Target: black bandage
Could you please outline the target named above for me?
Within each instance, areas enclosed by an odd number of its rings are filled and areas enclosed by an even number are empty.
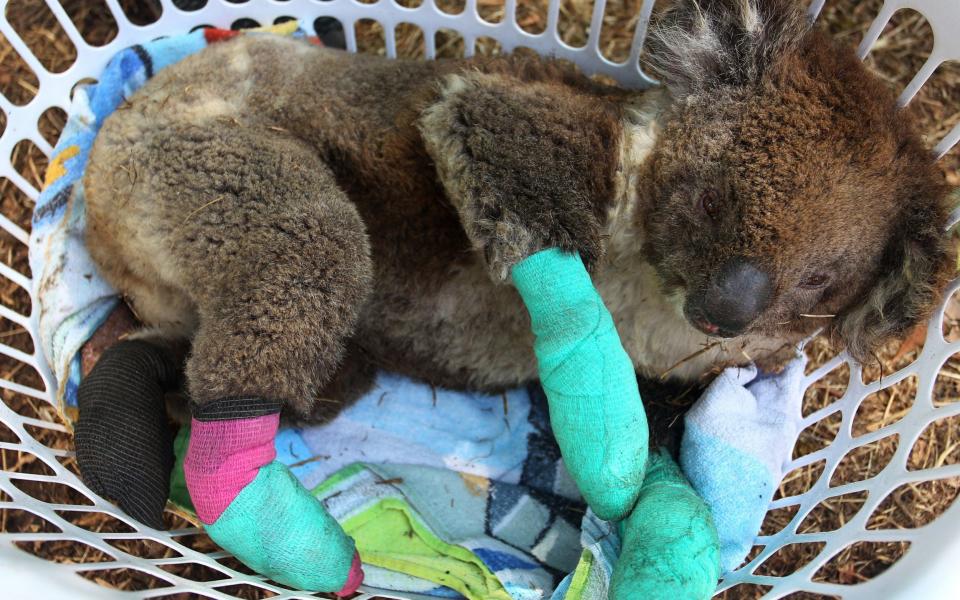
[[[96,493],[113,500],[129,515],[154,528],[163,528],[162,515],[168,495],[170,476],[174,459],[172,438],[165,412],[164,394],[178,385],[177,365],[167,351],[144,341],[122,341],[105,351],[88,376],[84,378],[78,390],[79,416],[75,432],[77,461],[84,480]]]

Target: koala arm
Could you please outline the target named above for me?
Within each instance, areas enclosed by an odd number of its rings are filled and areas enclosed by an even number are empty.
[[[603,254],[602,232],[613,197],[622,129],[619,105],[570,86],[553,82],[524,82],[510,75],[473,72],[448,76],[437,100],[422,112],[419,125],[427,150],[435,163],[440,181],[459,215],[471,244],[484,255],[494,280],[506,281],[514,264],[549,246],[580,254],[589,269]]]

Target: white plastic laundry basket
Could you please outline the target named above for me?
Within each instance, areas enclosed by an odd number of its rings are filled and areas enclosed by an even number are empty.
[[[720,590],[744,583],[770,587],[766,598],[780,598],[799,591],[849,598],[960,598],[960,503],[956,503],[934,522],[914,529],[867,529],[868,518],[890,493],[905,483],[960,477],[960,463],[921,470],[907,470],[907,457],[920,434],[931,422],[960,415],[960,403],[933,403],[934,383],[945,361],[960,350],[960,342],[946,342],[941,332],[943,308],[934,317],[921,355],[907,367],[870,384],[862,383],[859,365],[850,364],[850,384],[839,400],[805,418],[805,427],[840,411],[843,420],[837,438],[823,449],[796,459],[791,469],[826,461],[821,476],[807,492],[775,501],[772,509],[798,507],[789,524],[777,534],[757,539],[763,549],[749,563],[721,583]],[[232,585],[245,584],[269,590],[281,598],[307,597],[216,562],[226,556],[223,552],[201,553],[179,543],[192,530],[158,531],[141,526],[89,490],[60,462],[72,453],[47,447],[34,438],[38,430],[66,431],[60,424],[22,416],[0,401],[0,422],[20,441],[0,441],[0,449],[34,455],[52,475],[0,469],[0,508],[31,512],[52,526],[37,532],[0,533],[0,598],[166,597],[185,592],[213,598],[234,598]],[[390,0],[361,3],[354,0],[210,0],[199,10],[185,11],[164,0],[160,18],[147,26],[132,25],[116,0],[105,0],[118,26],[118,35],[105,46],[91,46],[84,40],[57,0],[45,1],[76,49],[78,59],[62,73],[50,73],[31,52],[0,9],[0,32],[38,77],[40,87],[30,103],[19,107],[0,95],[0,107],[8,120],[0,141],[0,174],[33,200],[39,192],[11,165],[11,154],[19,141],[28,140],[48,156],[52,147],[38,131],[38,120],[49,107],[67,108],[72,87],[82,79],[96,77],[110,57],[123,47],[161,36],[186,32],[200,24],[228,28],[242,18],[265,25],[283,17],[295,17],[309,30],[318,17],[336,17],[343,25],[348,50],[358,48],[354,25],[359,19],[373,19],[383,26],[387,55],[396,56],[395,27],[404,22],[422,28],[428,59],[435,55],[435,33],[442,28],[460,33],[468,56],[481,36],[497,39],[505,52],[520,47],[573,60],[589,72],[606,74],[631,87],[652,84],[637,66],[653,0],[643,1],[628,61],[616,64],[602,57],[600,43],[605,1],[595,0],[587,46],[576,49],[562,42],[559,35],[560,0],[549,1],[546,31],[535,36],[524,31],[515,19],[517,0],[506,0],[501,22],[489,23],[478,16],[476,0],[468,0],[461,14],[447,14],[428,0],[411,9]],[[907,104],[943,61],[960,59],[960,0],[888,0],[860,48],[865,57],[893,14],[903,7],[919,11],[929,20],[935,36],[931,57],[900,99]],[[875,579],[852,586],[812,581],[816,571],[850,544],[858,542],[910,542],[909,549],[896,564]],[[917,396],[910,410],[898,422],[856,438],[851,425],[863,398],[914,375],[918,378]],[[17,394],[52,403],[57,385],[36,343],[35,315],[23,315],[0,303],[0,316],[28,330],[35,342],[30,354],[0,343],[1,353],[38,371],[45,390],[0,379],[4,395]],[[843,457],[853,450],[896,433],[901,440],[892,460],[875,477],[830,488],[831,476]],[[836,531],[798,534],[799,524],[821,500],[854,492],[868,493],[860,510]],[[79,541],[111,557],[106,563],[68,564],[49,562],[17,549],[15,542]],[[98,586],[75,573],[114,568],[129,568],[170,583],[168,587],[135,592],[123,592]],[[786,577],[753,574],[758,566],[787,544],[821,542],[823,548],[806,564]],[[82,528],[61,516],[75,511],[105,513],[129,525],[128,533],[100,533]],[[23,481],[67,485],[88,500],[74,504],[53,504],[22,491]],[[176,558],[151,558],[131,555],[116,546],[121,540],[149,540],[175,550]],[[223,576],[210,582],[195,581],[162,568],[185,563],[205,564]],[[0,262],[0,276],[29,292],[35,314],[38,303],[30,279]],[[0,214],[0,227],[25,245],[29,234]],[[840,355],[810,374],[808,385],[849,360]],[[935,146],[938,158],[960,141],[960,125]],[[816,16],[825,0],[816,0],[810,10]],[[375,590],[365,590],[368,594],[399,597]],[[959,279],[951,284],[950,293],[960,288]]]

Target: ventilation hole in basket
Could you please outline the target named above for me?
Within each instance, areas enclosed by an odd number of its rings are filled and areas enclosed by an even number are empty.
[[[460,14],[465,10],[466,0],[434,0],[437,7],[441,12],[452,15]]]
[[[192,33],[198,31],[198,30],[207,29],[213,28],[214,26],[210,24],[201,24],[199,25],[194,26],[189,30],[191,34]]]
[[[372,19],[358,19],[355,24],[355,35],[358,52],[363,53],[381,56],[385,55],[385,35],[383,27],[380,23]]]
[[[903,9],[896,12],[886,26],[866,62],[870,68],[880,73],[882,78],[894,84],[897,94],[901,91],[921,68],[930,55],[933,48],[934,33],[928,22],[921,13],[911,9]]]
[[[718,595],[713,596],[713,600],[743,600],[760,598],[772,589],[772,586],[755,584],[741,583],[732,587]]]
[[[205,599],[212,599],[214,597],[198,591],[191,589],[188,595],[183,592],[176,592],[168,594],[156,595],[150,595],[151,600],[185,600],[188,598],[191,600],[198,598]],[[288,0],[280,0],[284,2]],[[161,568],[165,568],[163,565]]]
[[[0,342],[27,354],[32,354],[34,350],[33,340],[28,331],[21,325],[9,320],[4,317],[0,317]]]
[[[113,588],[129,592],[170,587],[174,584],[157,576],[133,569],[115,568],[85,571],[76,574],[107,588]]]
[[[0,491],[0,502],[11,502],[12,498],[5,491],[1,490]]]
[[[816,558],[820,553],[826,544],[822,542],[803,542],[787,544],[781,547],[760,564],[753,572],[756,575],[780,577],[787,576],[799,570]]]
[[[849,384],[850,376],[850,367],[845,361],[809,386],[805,393],[802,408],[802,415],[805,417],[832,404],[842,398]]]
[[[960,414],[936,420],[929,424],[923,431],[914,444],[907,461],[907,469],[913,471],[941,467],[947,465],[955,465],[960,463]]]
[[[133,556],[150,559],[178,558],[183,555],[170,547],[155,540],[145,539],[113,539],[106,542],[121,551]]]
[[[412,9],[417,8],[423,4],[423,0],[393,0],[399,6]]]
[[[842,422],[842,414],[839,410],[810,425],[799,434],[797,442],[793,452],[794,458],[798,458],[827,447],[831,444],[836,437]]]
[[[187,534],[172,536],[173,541],[189,549],[203,553],[208,553],[219,550],[219,546],[203,531],[197,531]]]
[[[464,55],[464,38],[455,30],[444,28],[436,30],[435,37],[435,54],[436,58],[462,58]]]
[[[836,487],[848,483],[866,480],[876,476],[888,465],[899,445],[899,435],[895,434],[855,448],[849,451],[838,464],[832,475],[829,483],[830,487]]]
[[[238,598],[246,599],[251,598],[269,598],[277,596],[278,594],[264,588],[247,583],[239,583],[213,588],[220,592]]]
[[[810,490],[816,483],[823,474],[825,467],[825,459],[821,459],[809,465],[795,469],[787,473],[781,482],[773,499],[787,498],[800,495]]]
[[[626,23],[636,23],[639,10],[639,2],[608,2],[605,7],[602,27],[600,31],[599,49],[602,55],[613,62],[625,62],[629,57],[633,36],[633,27],[618,27],[617,24]],[[595,31],[590,33],[595,36]]]
[[[832,342],[828,337],[821,335],[810,341],[804,348],[804,352],[808,359],[805,368],[805,374],[809,375],[819,368],[833,359],[842,352],[842,348]]]
[[[917,378],[914,374],[897,383],[864,398],[858,408],[852,424],[852,435],[855,437],[884,428],[901,420],[909,411],[913,404],[916,392]]]
[[[38,120],[38,130],[41,135],[51,146],[55,145],[61,133],[66,122],[67,115],[60,107],[51,107],[44,111]]]
[[[481,36],[476,39],[475,46],[475,54],[479,56],[499,56],[503,54],[503,48],[499,41],[493,38],[486,36]]]
[[[834,531],[844,526],[862,507],[868,495],[866,491],[861,491],[828,498],[816,505],[801,522],[797,528],[797,533],[813,533]]]
[[[38,456],[29,452],[4,449],[0,449],[0,467],[4,471],[32,474],[51,476],[55,476],[55,471]]]
[[[911,104],[912,111],[919,116],[919,121],[929,125],[923,132],[931,147],[936,145],[960,123],[960,79],[960,60],[952,60],[941,64],[927,81]],[[944,167],[948,174],[948,182],[955,186],[958,182],[956,170],[958,156],[955,152],[951,157],[952,168],[946,165]]]
[[[10,533],[62,533],[62,529],[46,519],[29,511],[18,509],[0,509],[0,531]]]
[[[13,443],[19,443],[20,441],[19,437],[4,423],[0,420],[0,442]]]
[[[184,11],[190,12],[198,10],[202,8],[207,4],[207,0],[173,0],[174,6]]]
[[[129,21],[134,25],[141,26],[150,24],[156,22],[161,17],[163,10],[160,0],[119,0],[122,10]]]
[[[37,76],[23,60],[18,53],[13,50],[6,37],[0,32],[0,93],[15,105],[24,105],[31,101],[37,94],[39,90],[39,80]]]
[[[50,504],[65,504],[89,506],[94,503],[78,490],[65,484],[49,481],[36,481],[11,478],[11,482],[21,491],[42,502]]]
[[[764,518],[760,531],[760,535],[771,536],[776,534],[786,528],[795,516],[799,509],[798,504],[784,507],[768,510]]]
[[[61,0],[61,5],[85,42],[93,46],[101,46],[105,45],[115,38],[118,32],[117,23],[103,0]]]
[[[925,526],[932,522],[950,507],[960,492],[960,478],[955,477],[945,479],[902,484],[889,493],[877,507],[868,520],[866,527],[871,530],[896,529],[907,529]]]
[[[14,147],[11,153],[10,160],[12,166],[36,191],[42,189],[48,161],[47,157],[32,141],[25,139],[18,142]]]
[[[69,450],[73,450],[73,437],[69,432],[43,427],[36,426],[31,424],[24,424],[23,427],[36,441],[52,449]]]
[[[825,563],[813,576],[813,581],[850,585],[860,584],[881,574],[900,559],[909,547],[909,542],[866,542],[860,541],[848,546]]]
[[[803,591],[805,592],[794,592],[782,597],[780,600],[842,600],[842,597],[833,595],[828,595]]]
[[[320,17],[315,19],[313,25],[315,33],[325,47],[331,48],[346,49],[346,40],[342,23],[337,19],[333,17]]]
[[[5,14],[10,25],[45,69],[53,73],[60,73],[66,70],[76,61],[77,51],[60,24],[43,0],[12,0],[7,3]]]
[[[76,564],[84,564],[110,562],[114,560],[110,555],[88,544],[73,540],[45,540],[43,541],[22,541],[15,544],[19,549],[38,557],[55,563]]]
[[[278,17],[273,20],[273,25],[277,25],[297,20],[297,18],[292,16],[287,15]]]
[[[866,385],[883,380],[890,377],[899,370],[911,364],[922,350],[925,340],[927,331],[925,325],[914,329],[902,340],[894,340],[887,343],[877,350],[872,358],[862,365],[861,378]]]
[[[579,48],[586,46],[594,3],[592,0],[561,0],[559,16],[557,28],[561,40],[572,47]]]
[[[945,300],[944,309],[944,314],[941,327],[941,333],[946,341],[952,343],[960,340],[960,290],[954,292]]]
[[[189,580],[199,582],[208,582],[229,579],[230,576],[218,570],[203,564],[195,563],[181,563],[169,565],[159,565],[160,568],[170,573]]]
[[[1,138],[6,128],[7,118],[6,113],[0,109],[0,136]]]
[[[425,39],[423,31],[419,26],[409,23],[404,22],[397,25],[394,32],[397,56],[398,58],[415,59],[425,58]]]
[[[235,20],[230,26],[230,29],[236,31],[247,29],[254,29],[260,27],[260,23],[254,19],[248,18],[243,18]]]
[[[105,513],[92,511],[75,510],[57,510],[56,513],[66,521],[76,526],[89,531],[100,533],[132,533],[136,531],[131,525],[115,517]]]
[[[248,575],[255,574],[252,570],[233,556],[227,556],[216,560],[216,562],[228,569],[235,571],[239,573]]]
[[[57,456],[56,459],[61,465],[63,467],[77,477],[82,479],[82,476],[76,462],[75,456],[71,454],[67,456]]]
[[[63,424],[53,406],[44,401],[12,392],[8,390],[1,390],[0,395],[6,405],[22,416],[39,419],[51,423],[52,428]],[[37,390],[43,390],[42,385],[33,385],[34,381],[39,384],[39,378],[34,371],[23,363],[16,363],[16,367],[2,370],[2,375],[4,379],[32,387]],[[46,434],[49,428],[40,428],[35,432],[32,425],[24,425],[24,427],[31,435]],[[0,365],[6,366],[5,362],[0,359]]]
[[[486,22],[495,24],[503,21],[505,10],[505,0],[480,0],[477,4],[477,12],[480,18]]]
[[[536,35],[543,33],[546,29],[547,21],[547,8],[548,4],[547,0],[528,0],[526,1],[517,3],[516,12],[516,21],[519,27],[525,32]]]

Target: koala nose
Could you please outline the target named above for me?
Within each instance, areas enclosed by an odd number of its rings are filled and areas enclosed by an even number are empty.
[[[707,326],[713,325],[717,333],[725,337],[732,337],[741,333],[766,309],[770,302],[772,288],[769,275],[745,258],[734,258],[721,267],[712,278],[703,301],[702,308],[703,317],[708,321]]]

